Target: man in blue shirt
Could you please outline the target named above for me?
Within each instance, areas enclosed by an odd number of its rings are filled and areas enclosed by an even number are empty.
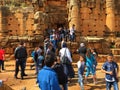
[[[114,90],[119,90],[118,85],[118,74],[119,68],[117,63],[113,61],[113,55],[111,54],[110,53],[107,57],[107,61],[103,64],[102,69],[102,73],[103,71],[106,75],[105,79],[106,81],[106,90],[111,90],[112,84],[114,88]]]
[[[38,74],[37,81],[39,85],[39,88],[42,90],[61,90],[58,82],[57,75],[53,69],[51,68],[53,65],[55,60],[54,56],[50,55],[47,55],[45,59],[45,66],[40,70]]]

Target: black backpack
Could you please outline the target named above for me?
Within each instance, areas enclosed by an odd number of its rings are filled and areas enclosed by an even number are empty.
[[[55,64],[53,68],[57,74],[58,80],[60,85],[61,84],[62,85],[68,82],[68,78],[66,74],[64,73],[64,69],[62,64],[56,63],[58,64]]]

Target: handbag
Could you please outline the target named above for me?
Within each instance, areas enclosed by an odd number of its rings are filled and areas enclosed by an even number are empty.
[[[63,56],[62,59],[61,63],[62,61],[62,64],[71,64],[71,63],[67,56],[66,55],[66,48]]]

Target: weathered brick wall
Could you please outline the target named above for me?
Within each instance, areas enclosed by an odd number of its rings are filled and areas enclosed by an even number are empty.
[[[0,88],[0,90],[14,90],[8,86],[9,85],[3,84]]]
[[[112,31],[120,32],[119,30],[120,26],[118,23],[119,23],[119,19],[120,15],[119,16],[120,11],[119,7],[120,3],[120,0],[115,0],[115,2],[113,2],[113,7],[111,5],[111,8],[113,8],[113,12],[110,12],[109,8],[106,10],[107,5],[106,2],[110,5],[111,3],[110,1],[104,0],[80,0],[79,4],[75,4],[75,3],[79,1],[77,0],[73,0],[75,1],[70,0],[72,1],[68,4],[69,6],[70,11],[69,9],[70,16],[69,14],[70,21],[69,19],[70,23],[70,27],[71,25],[71,23],[76,25],[78,27],[77,25],[77,21],[76,22],[74,18],[79,18],[76,20],[79,20],[78,23],[79,21],[79,26],[78,31],[80,31],[81,32],[83,36],[104,36],[105,34],[105,32],[110,32],[110,29],[115,29]],[[75,7],[78,6],[79,8],[79,12],[76,8],[74,11],[74,7]],[[113,13],[111,14],[107,16],[108,13],[106,12],[108,12]],[[109,20],[107,22],[106,19],[108,16]],[[79,17],[77,14],[76,12],[77,12],[79,13]],[[115,17],[115,18],[111,15],[113,14]],[[73,18],[72,15],[74,15],[75,16]],[[71,4],[72,2],[73,4]],[[77,15],[75,15],[73,14],[75,14]],[[115,23],[115,27],[114,25]],[[72,5],[74,6],[71,6]],[[114,21],[111,21],[112,20]]]
[[[69,2],[68,1],[68,6],[66,0],[48,0],[44,2],[42,2],[41,6],[38,10],[41,12],[40,19],[38,23],[36,23],[36,27],[38,24],[38,26],[41,30],[42,28],[41,32],[37,31],[34,30],[35,25],[34,20],[34,7],[32,10],[28,11],[24,9],[21,10],[19,9],[12,13],[7,13],[10,14],[6,17],[7,14],[5,13],[3,9],[2,13],[6,14],[4,17],[2,14],[2,20],[0,26],[0,30],[1,28],[3,33],[4,31],[6,35],[7,31],[9,35],[24,35],[22,34],[29,35],[33,35],[37,33],[42,33],[42,30],[43,30],[49,26],[50,27],[56,28],[58,26],[56,25],[62,24],[67,26],[68,22],[67,23],[67,18],[72,17],[72,15],[77,14],[76,12],[79,12],[79,16],[78,14],[79,20],[79,30],[82,34],[84,36],[93,36],[91,35],[99,36],[103,36],[105,33],[108,27],[106,25],[106,1],[104,0],[81,0],[78,5],[79,7],[79,11],[72,11],[72,9],[75,6],[69,6]],[[120,0],[115,0],[115,12],[115,31],[118,32],[119,32],[120,25],[119,24],[120,18],[119,20],[120,14],[119,16],[120,11],[119,7],[120,3],[119,4]],[[70,23],[73,22],[74,24],[74,20],[70,19]],[[67,5],[71,10],[68,11]]]
[[[106,15],[107,17],[106,8],[106,2],[105,0],[66,0],[43,0],[45,1],[40,1],[40,4],[38,5],[36,5],[37,3],[36,2],[32,4],[35,4],[36,6],[32,5],[35,7],[16,7],[12,9],[9,7],[1,6],[0,9],[0,42],[2,46],[6,46],[7,53],[13,53],[14,49],[18,43],[18,41],[22,40],[26,42],[27,44],[28,49],[31,49],[27,52],[31,51],[32,48],[40,43],[40,40],[42,43],[44,38],[43,35],[45,33],[43,33],[46,28],[56,28],[61,25],[64,25],[68,27],[68,23],[71,25],[75,23],[76,23],[78,28],[77,31],[82,32],[80,33],[84,36],[104,36],[106,31],[109,30],[106,24]],[[120,4],[120,0],[115,0],[114,4],[115,4],[114,10],[115,30],[113,31],[120,32],[119,27],[120,29],[120,23],[119,25],[120,17],[120,10],[119,6]],[[80,35],[81,34],[77,33],[77,40],[79,40]],[[70,1],[73,3],[75,1],[76,1],[74,4],[70,4]]]
[[[8,25],[7,23],[8,27],[7,25],[8,28],[7,28],[9,31],[8,35],[9,34],[15,36],[15,35],[18,36],[29,35],[33,35],[33,32],[32,32],[34,29],[34,14],[33,10],[29,11],[28,12],[26,7],[26,12],[23,8],[21,11],[18,9],[17,8],[15,12],[12,12],[11,10],[11,14],[7,17],[8,21]],[[28,9],[30,10],[29,7]]]
[[[43,12],[47,13],[47,22],[46,20],[47,26],[49,26],[51,28],[55,28],[56,29],[59,24],[63,24],[63,25],[67,26],[67,7],[66,9],[67,2],[64,0],[57,0],[59,1],[53,0],[48,0],[46,4],[45,5],[45,11]]]
[[[30,55],[32,49],[33,51],[33,47],[38,46],[40,42],[43,42],[43,35],[44,34],[40,35],[41,33],[36,30],[35,29],[34,20],[35,22],[34,17],[34,8],[30,7],[22,8],[16,8],[16,7],[11,9],[11,8],[3,6],[1,6],[0,15],[0,44],[1,42],[0,46],[6,47],[5,48],[5,50],[7,54],[13,54],[14,52],[15,47],[17,46],[19,41],[23,41],[26,42],[27,46],[28,54]]]

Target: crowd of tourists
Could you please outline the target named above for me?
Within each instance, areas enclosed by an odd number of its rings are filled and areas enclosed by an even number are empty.
[[[30,67],[30,69],[34,69],[32,68],[35,67],[35,73],[37,76],[36,82],[41,90],[68,90],[68,83],[71,83],[73,77],[74,78],[75,77],[75,73],[72,65],[73,59],[73,55],[69,47],[68,49],[67,43],[68,39],[73,42],[75,39],[75,26],[74,24],[68,32],[66,28],[59,27],[58,31],[54,30],[50,31],[44,40],[44,46],[36,46],[32,52],[31,53],[32,58],[34,62]],[[97,62],[98,53],[97,53],[96,49],[92,48],[87,48],[85,44],[86,43],[80,43],[80,47],[77,50],[78,55],[79,53],[79,59],[77,63],[78,71],[78,82],[80,86],[81,90],[85,90],[84,88],[84,84],[88,84],[88,77],[91,73],[93,79],[93,83],[96,84],[97,84],[96,72]],[[107,61],[103,64],[102,69],[101,71],[105,73],[106,74],[105,78],[106,82],[106,90],[110,90],[110,89],[112,85],[114,86],[114,90],[119,90],[118,87],[118,64],[115,62],[114,61],[113,55],[111,52],[107,57]],[[27,57],[28,57],[25,43],[21,42],[20,43],[18,47],[17,46],[14,53],[15,57],[15,71],[14,78],[18,79],[19,65],[21,69],[21,79],[23,80],[25,75],[26,76],[28,75],[25,73],[26,63]],[[1,48],[0,53],[0,63],[1,67],[2,65],[4,58],[3,52]]]

